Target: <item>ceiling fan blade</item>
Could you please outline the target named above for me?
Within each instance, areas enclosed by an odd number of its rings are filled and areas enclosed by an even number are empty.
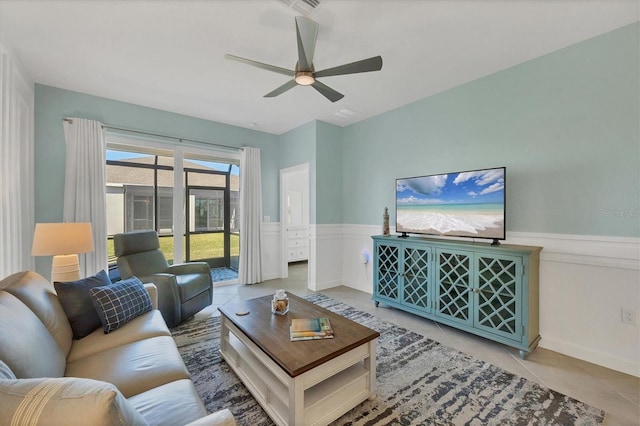
[[[280,86],[274,90],[263,96],[265,97],[274,97],[279,95],[296,86],[297,84],[295,80],[291,80]]]
[[[303,71],[311,71],[313,67],[313,60],[319,24],[305,17],[299,16],[295,18],[298,50],[298,59],[299,69]]]
[[[291,77],[295,76],[295,71],[275,66],[244,58],[229,54],[225,54],[225,59],[227,59],[245,63],[253,66],[274,72],[286,75]]]
[[[358,73],[375,71],[379,71],[382,67],[382,60],[381,56],[374,57],[339,66],[319,71],[314,74],[316,78],[322,77],[340,75]]]
[[[313,87],[324,96],[332,102],[336,102],[344,97],[344,95],[338,92],[324,84],[316,80],[316,81],[310,85]]]

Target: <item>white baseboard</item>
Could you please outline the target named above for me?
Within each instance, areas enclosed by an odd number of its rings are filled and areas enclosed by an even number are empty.
[[[345,285],[343,286],[349,287],[362,292],[367,293],[372,295],[373,294],[371,285],[368,283],[364,285],[360,282],[347,281],[343,281],[340,285]]]
[[[634,376],[640,377],[640,368],[638,362],[616,356],[615,354],[598,351],[593,350],[587,347],[576,345],[568,342],[555,339],[547,336],[542,338],[539,344],[539,347],[551,350],[569,356],[602,366]]]
[[[280,278],[279,273],[275,272],[270,272],[268,273],[263,273],[263,281],[266,281]]]

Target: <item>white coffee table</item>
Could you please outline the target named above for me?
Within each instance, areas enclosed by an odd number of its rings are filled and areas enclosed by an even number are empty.
[[[375,360],[377,332],[290,294],[290,311],[286,316],[273,315],[270,310],[271,295],[221,307],[221,355],[275,423],[279,425],[324,425],[328,424],[366,400],[375,396],[376,376]],[[310,318],[329,317],[336,336],[332,339],[293,342],[289,342],[289,326],[292,318]],[[249,310],[249,315],[240,316],[235,313]]]

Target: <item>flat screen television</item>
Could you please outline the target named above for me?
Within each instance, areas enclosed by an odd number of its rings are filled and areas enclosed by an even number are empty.
[[[484,169],[396,179],[396,231],[405,237],[409,234],[423,234],[443,236],[480,238],[493,240],[493,244],[505,239],[505,189],[506,167]]]

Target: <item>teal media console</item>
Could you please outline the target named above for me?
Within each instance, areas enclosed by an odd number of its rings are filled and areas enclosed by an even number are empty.
[[[381,303],[517,348],[522,359],[536,347],[539,341],[539,254],[542,247],[507,245],[493,246],[487,243],[415,237],[383,236],[374,236],[374,278],[373,299],[377,307]]]

